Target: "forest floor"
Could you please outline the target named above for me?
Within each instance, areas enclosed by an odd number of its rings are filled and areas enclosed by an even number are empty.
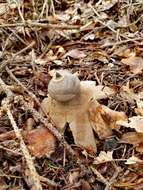
[[[11,0],[0,0],[0,101],[1,105],[0,116],[0,190],[37,190],[46,189],[74,190],[78,189],[85,190],[143,190],[143,13],[143,4],[142,0],[97,0],[92,1],[86,0]],[[40,131],[39,126],[50,127],[46,123],[46,116],[42,118],[38,111],[41,102],[47,95],[48,84],[51,78],[50,70],[66,69],[73,73],[77,73],[80,80],[90,80],[95,81],[97,85],[103,85],[114,89],[115,93],[107,98],[100,100],[100,104],[104,105],[113,110],[125,113],[128,119],[120,128],[114,129],[111,137],[102,140],[95,134],[97,145],[97,153],[92,155],[82,148],[75,145],[69,127],[65,132],[65,141],[69,144],[68,148],[64,144],[60,135],[56,145],[56,149],[51,155],[45,147],[45,139],[49,138],[47,131]],[[56,133],[56,129],[52,126],[52,131]],[[34,118],[35,122],[33,125],[31,117]]]

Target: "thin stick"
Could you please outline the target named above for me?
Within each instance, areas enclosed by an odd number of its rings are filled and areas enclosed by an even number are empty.
[[[36,12],[35,1],[36,0],[32,0],[32,4],[34,13],[37,14]]]
[[[97,174],[97,176],[101,182],[107,185],[108,183],[108,181],[103,177],[105,176],[103,176],[93,167],[91,167],[91,169],[96,176]]]
[[[53,187],[59,187],[61,186],[57,183],[56,183],[53,181],[47,178],[48,177],[39,176],[40,180],[40,181],[44,182]]]
[[[50,0],[51,4],[51,6],[53,17],[55,14],[55,9],[53,0]]]
[[[46,5],[47,4],[48,4],[47,0],[44,0],[44,1],[41,13],[40,12],[39,18],[42,18],[43,16]]]
[[[27,89],[14,75],[8,67],[6,67],[6,70],[7,72],[14,81],[27,93],[38,105],[39,106],[40,106],[40,102],[39,101],[36,97],[35,94],[34,94]]]
[[[13,59],[15,59],[15,57],[23,53],[29,49],[31,49],[35,44],[35,42],[33,40],[31,43],[21,50],[15,54]]]
[[[80,29],[80,26],[71,25],[67,25],[63,24],[65,25],[60,24],[62,25],[58,24],[60,25],[56,24],[49,24],[34,22],[26,22],[25,20],[25,22],[6,24],[2,23],[4,24],[0,24],[0,28],[11,27],[23,26],[26,27],[37,27],[48,28],[53,29],[54,27],[54,29],[69,30],[76,29]]]
[[[33,179],[33,182],[36,188],[36,190],[42,190],[42,185],[41,187],[39,176],[36,171],[34,164],[32,160],[32,158],[25,144],[19,129],[17,126],[17,125],[9,108],[9,106],[6,101],[5,104],[3,106],[6,111],[12,126],[15,132],[16,136],[19,140],[20,144],[20,147],[26,161],[26,162],[31,174],[31,178]]]
[[[120,170],[117,166],[116,167],[114,163],[115,169],[115,171],[113,175],[109,181],[106,185],[105,189],[103,190],[109,190],[117,177],[120,171]]]
[[[14,1],[16,5],[20,16],[22,21],[25,22],[25,20],[21,11],[20,8],[21,4],[20,6],[20,1],[14,0]]]
[[[113,43],[104,44],[101,46],[99,47],[104,48],[112,46],[115,46],[123,44],[130,42],[134,42],[138,44],[139,44],[141,43],[137,41],[143,41],[143,38],[141,37],[136,37],[138,38],[129,39],[120,41]]]

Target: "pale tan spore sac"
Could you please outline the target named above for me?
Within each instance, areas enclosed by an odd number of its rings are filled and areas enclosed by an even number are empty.
[[[67,71],[63,70],[64,71],[57,71],[54,75],[49,84],[48,89],[49,95],[48,93],[48,98],[44,99],[41,105],[45,112],[49,115],[56,126],[63,134],[65,130],[66,123],[68,123],[73,135],[74,139],[76,145],[86,148],[89,152],[96,152],[96,144],[94,136],[93,130],[97,133],[100,139],[103,139],[107,137],[112,135],[111,123],[115,123],[119,119],[116,117],[109,119],[110,115],[110,111],[114,116],[116,113],[121,114],[122,120],[125,116],[125,114],[118,112],[113,111],[108,108],[108,114],[106,114],[107,110],[104,106],[100,105],[97,101],[97,99],[105,98],[114,92],[108,87],[103,88],[103,86],[95,86],[95,81],[80,81],[76,75],[72,74]],[[108,121],[112,121],[107,123],[104,118],[106,118],[105,115],[108,115]]]

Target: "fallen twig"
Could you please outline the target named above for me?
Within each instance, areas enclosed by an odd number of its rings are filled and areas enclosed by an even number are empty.
[[[8,67],[6,67],[6,70],[7,72],[14,81],[27,93],[38,105],[39,106],[40,106],[40,102],[39,101],[36,97],[35,94],[34,94],[27,89],[14,75]]]
[[[105,176],[103,176],[93,167],[91,167],[91,169],[96,176],[97,176],[100,181],[106,185],[108,184],[108,181],[103,177]]]
[[[125,44],[129,42],[134,42],[138,44],[139,44],[141,43],[137,41],[142,41],[143,39],[142,37],[138,37],[138,38],[129,39],[120,41],[114,43],[110,43],[104,44],[100,47],[103,48],[104,48],[112,46],[117,46],[123,44]]]
[[[7,100],[3,105],[3,106],[6,111],[12,126],[15,132],[16,136],[19,140],[21,150],[24,156],[27,163],[27,165],[31,173],[31,177],[33,178],[33,182],[36,188],[36,190],[42,190],[42,185],[41,187],[39,176],[36,171],[35,167],[29,152],[24,142],[23,138],[17,125],[9,108],[9,105],[7,104]]]
[[[105,189],[103,190],[109,190],[110,189],[112,184],[113,184],[114,181],[117,177],[120,171],[120,170],[116,165],[115,170],[115,171],[113,175],[109,181],[106,185]]]
[[[65,30],[80,29],[80,26],[73,25],[53,24],[48,24],[35,22],[31,22],[25,21],[26,22],[15,23],[3,24],[5,23],[1,24],[0,23],[0,28],[11,27],[19,27],[17,26],[26,27],[39,27],[43,28],[56,29]]]

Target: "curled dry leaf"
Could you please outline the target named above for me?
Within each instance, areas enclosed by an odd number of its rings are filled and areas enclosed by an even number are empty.
[[[59,71],[54,73],[53,77],[49,84],[48,88],[49,94],[48,98],[44,99],[41,105],[47,114],[48,113],[51,118],[58,129],[63,133],[65,129],[66,124],[68,123],[76,144],[85,148],[90,152],[96,152],[96,145],[93,130],[98,134],[99,138],[103,139],[107,137],[112,135],[112,128],[116,128],[116,121],[126,119],[126,117],[124,113],[117,112],[112,110],[105,106],[100,105],[97,101],[97,99],[103,98],[114,92],[108,89],[110,88],[104,88],[100,86],[95,86],[95,83],[92,81],[84,81],[80,82],[77,76],[70,73],[66,71]],[[108,90],[106,94],[106,89]]]
[[[29,132],[25,135],[25,139],[28,143],[28,147],[33,155],[36,157],[40,158],[41,157],[44,155],[48,156],[49,158],[50,156],[53,152],[54,152],[56,144],[56,140],[54,136],[49,132],[47,128],[43,127],[41,127],[36,129],[35,129]]]
[[[136,101],[137,108],[135,108],[135,112],[138,116],[139,115],[143,116],[143,100],[142,102],[143,96],[143,91],[136,93],[134,93],[133,89],[129,88],[129,84],[128,82],[126,86],[122,86],[120,90],[120,96],[124,99],[131,104],[135,105],[134,104]]]
[[[68,56],[72,58],[77,59],[85,58],[86,56],[86,54],[84,52],[77,49],[73,49],[69,51],[65,54],[64,58],[65,57],[69,57]]]
[[[125,120],[127,119],[126,115],[122,112],[120,112],[114,111],[103,105],[100,105],[95,107],[94,104],[92,104],[89,109],[89,115],[92,126],[95,131],[98,135],[100,139],[104,139],[112,135],[112,129],[118,130],[119,128],[117,124],[117,122],[121,120]]]
[[[65,53],[65,49],[61,46],[56,46],[55,49],[56,53],[55,54],[58,58],[62,58],[63,57]]]
[[[129,88],[129,84],[128,82],[125,86],[123,85],[120,90],[120,94],[123,99],[127,101],[131,104],[133,104],[135,100],[139,99],[138,98],[138,94],[137,94],[132,91],[134,90]]]
[[[106,52],[104,51],[98,51],[94,52],[94,55],[93,55],[95,59],[100,61],[104,63],[109,63],[108,58],[109,58]]]
[[[125,127],[127,127],[134,128],[137,132],[142,133],[143,133],[143,117],[141,116],[134,116],[130,118],[129,117],[129,122],[127,121],[119,121],[116,123]]]
[[[9,187],[8,186],[5,181],[3,177],[1,177],[0,180],[0,188],[1,190],[5,190]]]
[[[139,144],[136,148],[136,151],[142,154],[143,154],[143,143]]]
[[[131,132],[130,132],[123,134],[123,135],[119,142],[124,143],[130,144],[137,145],[141,143],[143,143],[143,133]]]
[[[139,115],[143,116],[143,108],[135,108],[135,112],[138,116]]]
[[[134,145],[134,147],[135,147],[137,152],[143,153],[143,133],[131,132],[127,132],[129,133],[124,134],[120,140],[119,142],[121,143],[125,143]]]
[[[131,55],[130,57],[122,59],[121,62],[127,65],[129,65],[130,69],[131,72],[135,74],[136,74],[140,73],[143,69],[143,59],[140,57],[134,56],[136,55]]]
[[[79,171],[72,171],[69,173],[68,180],[70,184],[73,184],[78,181],[78,180],[80,173]]]

